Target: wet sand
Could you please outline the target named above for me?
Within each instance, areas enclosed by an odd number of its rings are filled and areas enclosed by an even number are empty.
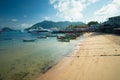
[[[87,33],[85,34],[84,35],[85,39],[80,43],[78,44],[76,49],[72,55],[68,56],[67,56],[61,61],[56,65],[49,70],[44,74],[39,76],[36,80],[120,80],[120,46],[120,36],[97,33]]]

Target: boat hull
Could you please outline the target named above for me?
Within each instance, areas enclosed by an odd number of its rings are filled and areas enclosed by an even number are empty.
[[[24,39],[23,42],[35,42],[36,39],[29,39],[31,40]]]

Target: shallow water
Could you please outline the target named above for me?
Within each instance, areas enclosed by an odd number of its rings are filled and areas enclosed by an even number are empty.
[[[42,73],[43,73],[53,65],[55,64],[65,56],[71,53],[73,50],[75,46],[81,39],[73,40],[69,42],[58,42],[56,38],[54,37],[50,37],[46,39],[38,39],[34,42],[23,42],[22,40],[26,38],[34,38],[38,36],[24,32],[25,33],[17,32],[8,32],[6,33],[0,34],[0,80],[33,80],[34,78]],[[40,33],[39,35],[41,35]]]

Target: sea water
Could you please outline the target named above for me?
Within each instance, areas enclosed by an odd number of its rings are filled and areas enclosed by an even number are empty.
[[[74,40],[69,41],[71,42],[58,42],[56,38],[57,37],[49,37],[46,39],[38,39],[34,42],[23,42],[23,39],[36,38],[38,36],[43,35],[46,33],[42,33],[35,35],[36,34],[32,34],[25,32],[17,32],[14,31],[10,32],[5,32],[1,34],[0,35],[0,80],[34,80],[37,76],[46,72],[48,70],[46,69],[52,68],[50,67],[56,64],[56,63],[67,55],[69,55],[73,50],[75,46],[80,40],[81,39]]]

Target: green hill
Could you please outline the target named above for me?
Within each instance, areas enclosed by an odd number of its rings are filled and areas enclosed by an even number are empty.
[[[47,29],[53,28],[64,29],[70,25],[85,25],[85,23],[81,22],[73,22],[65,21],[61,22],[63,21],[58,22],[48,21],[44,21],[37,23],[30,27],[25,29],[25,30],[34,29],[41,27]]]

